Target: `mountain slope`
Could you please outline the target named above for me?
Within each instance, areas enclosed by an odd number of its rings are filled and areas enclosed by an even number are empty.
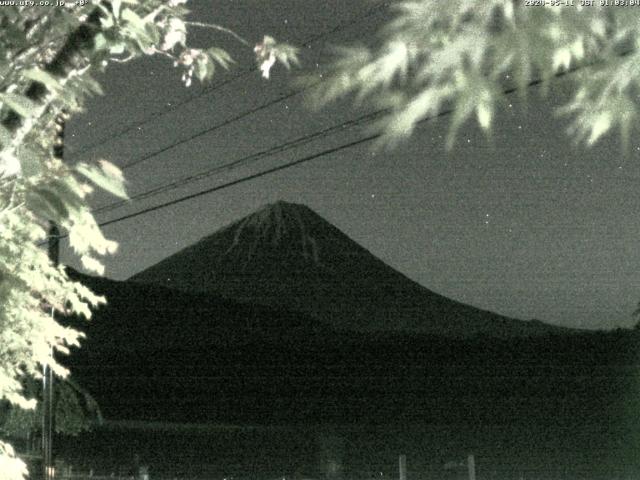
[[[563,329],[535,321],[528,322],[511,319],[448,299],[421,286],[384,263],[306,206],[278,201],[226,227],[132,277],[132,281],[161,285],[186,291],[222,294],[226,297],[304,312],[340,330],[369,331],[403,331],[462,337],[481,335],[505,337],[560,333]]]
[[[327,334],[329,330],[325,325],[299,312],[240,302],[209,294],[172,290],[162,286],[117,281],[84,275],[68,269],[70,276],[88,286],[95,292],[106,297],[107,305],[96,309],[90,322],[74,319],[67,319],[87,333],[91,350],[102,350],[114,348],[120,350],[165,350],[187,347],[193,350],[225,346],[259,340],[287,343],[299,336],[306,337],[317,334]]]

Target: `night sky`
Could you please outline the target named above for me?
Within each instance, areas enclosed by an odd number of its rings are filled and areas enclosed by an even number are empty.
[[[427,288],[454,299],[506,315],[575,327],[604,328],[633,325],[632,313],[640,297],[640,249],[638,245],[640,198],[636,192],[640,181],[640,139],[625,158],[617,135],[610,135],[591,149],[573,146],[565,133],[568,118],[555,116],[553,107],[567,100],[571,92],[570,78],[553,80],[546,98],[533,86],[525,100],[513,94],[504,99],[490,140],[471,122],[461,129],[455,148],[447,154],[444,144],[450,117],[422,123],[408,142],[391,151],[374,150],[370,143],[347,149],[289,169],[106,227],[105,235],[120,242],[120,253],[106,260],[107,277],[123,280],[265,204],[279,199],[308,205],[378,257]],[[388,15],[369,1],[234,0],[210,1],[189,1],[193,20],[221,23],[256,44],[265,33],[299,46],[316,36],[321,37],[302,50],[303,67],[292,73],[277,65],[271,80],[265,82],[254,68],[253,53],[224,34],[200,31],[192,35],[191,46],[223,45],[238,61],[232,70],[216,76],[210,85],[185,88],[169,60],[154,57],[113,67],[102,79],[106,95],[90,100],[85,114],[73,118],[67,129],[66,155],[69,161],[106,158],[122,166],[293,91],[296,74],[315,73],[328,58],[329,46],[368,41]],[[301,94],[174,147],[125,170],[131,196],[357,117],[367,110],[342,102],[314,112]],[[358,125],[298,147],[96,216],[102,222],[357,139],[371,132]],[[94,201],[96,207],[116,201],[101,194]],[[130,126],[127,134],[115,135]]]

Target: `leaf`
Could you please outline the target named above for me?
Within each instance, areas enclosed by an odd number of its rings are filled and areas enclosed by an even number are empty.
[[[119,42],[115,44],[114,44],[109,48],[109,52],[114,55],[118,55],[123,53],[125,50],[126,46],[123,42]]]
[[[587,141],[588,145],[593,145],[600,137],[610,129],[612,122],[612,117],[610,112],[606,111],[597,115],[593,121],[591,125],[591,133]]]
[[[114,18],[118,19],[120,16],[121,0],[112,0],[112,9],[114,17]]]
[[[104,95],[104,91],[100,83],[90,76],[85,74],[81,80],[80,85],[87,90],[92,93],[99,95]]]
[[[55,193],[45,188],[37,188],[32,191],[32,193],[28,199],[28,203],[32,211],[37,214],[44,217],[48,217],[53,220],[64,219],[68,218],[69,212],[64,203]]]
[[[23,175],[27,177],[36,175],[42,172],[42,162],[40,156],[30,148],[23,147],[20,151],[19,155],[19,159]]]
[[[207,50],[207,54],[208,53],[212,60],[216,62],[224,68],[227,69],[234,61],[228,52],[220,48],[212,47]]]
[[[20,22],[4,21],[2,24],[2,28],[3,46],[8,46],[12,49],[19,50],[29,45],[26,34],[18,26]]]
[[[99,163],[101,169],[109,176],[122,182],[124,182],[124,178],[122,170],[112,163],[105,160],[101,160],[97,163]]]
[[[88,270],[96,273],[103,276],[105,269],[103,265],[96,259],[89,255],[81,255],[81,261],[84,267]]]
[[[147,22],[131,9],[127,8],[122,13],[122,18],[126,23],[126,29],[129,33],[132,40],[134,40],[143,52],[154,45],[154,36],[147,27],[154,22]]]
[[[277,60],[289,69],[291,63],[298,64],[297,48],[287,44],[278,44],[273,37],[265,35],[262,43],[257,44],[254,48],[254,52],[256,55],[256,60],[262,73],[263,78],[268,79],[270,75],[270,71]]]
[[[95,36],[94,41],[94,49],[97,51],[107,50],[109,48],[108,45],[105,35],[103,33],[99,33]]]
[[[21,173],[21,168],[20,161],[12,154],[10,150],[0,151],[0,177],[8,177],[19,176]]]
[[[101,25],[103,29],[103,30],[107,30],[113,27],[114,23],[111,17],[112,16],[102,16],[100,20]],[[104,11],[104,7],[102,7],[99,3],[98,6],[102,8]]]
[[[212,65],[212,61],[205,57],[206,58],[198,58],[196,65],[195,72],[196,76],[201,82],[208,78],[213,72]]]
[[[141,33],[146,36],[147,34],[145,30],[146,25],[145,21],[132,10],[127,8],[122,11],[122,19],[127,22],[136,29],[137,33]]]
[[[572,58],[570,49],[567,47],[557,48],[553,55],[553,60],[552,67],[554,71],[559,71],[563,69],[567,70],[570,66],[571,60]]]
[[[297,48],[287,44],[277,44],[273,50],[278,61],[284,65],[289,70],[292,64],[299,65],[298,50]]]
[[[109,167],[103,164],[102,168],[84,163],[80,163],[75,167],[78,172],[90,180],[97,186],[122,199],[129,199],[123,185],[123,179],[113,172],[109,171]]]
[[[12,138],[12,133],[5,127],[1,125],[0,126],[0,143],[3,147],[7,145],[11,142]]]
[[[37,67],[25,70],[23,74],[25,77],[37,82],[44,84],[46,88],[50,91],[57,92],[62,88],[60,82],[53,76],[47,72]]]
[[[148,35],[154,46],[160,42],[161,38],[161,33],[158,27],[155,23],[151,22],[147,22],[146,24],[146,28],[145,30]]]
[[[2,93],[0,96],[0,100],[20,115],[25,118],[30,116],[33,111],[37,109],[37,104],[23,95],[12,93]]]
[[[478,121],[480,125],[483,130],[488,130],[491,124],[492,116],[492,111],[491,106],[487,103],[482,103],[478,104],[477,109],[477,115]]]
[[[69,176],[67,177],[62,177],[54,181],[49,185],[49,189],[55,192],[58,196],[65,204],[68,210],[79,211],[83,208],[84,204],[83,200],[84,196],[79,183],[74,181],[73,177]]]
[[[465,86],[459,92],[455,102],[454,112],[453,113],[449,131],[447,136],[446,145],[447,150],[451,150],[455,141],[455,138],[459,129],[462,125],[472,114],[477,104],[474,92],[469,87],[468,79],[466,77],[460,82]]]

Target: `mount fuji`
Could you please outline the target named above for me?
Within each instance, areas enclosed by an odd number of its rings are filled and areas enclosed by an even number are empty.
[[[411,280],[376,257],[307,206],[280,201],[266,206],[206,237],[134,276],[129,280],[190,292],[216,294],[235,300],[300,312],[317,319],[338,331],[375,332],[389,331],[441,335],[458,338],[467,338],[479,335],[502,338],[557,334],[570,331],[535,320],[525,321],[509,318],[446,298]]]

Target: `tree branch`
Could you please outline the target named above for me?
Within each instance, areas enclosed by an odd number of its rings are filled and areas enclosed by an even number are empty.
[[[214,24],[208,24],[199,22],[185,21],[185,25],[189,25],[203,28],[207,28],[227,33],[246,46],[251,47],[250,43],[242,37],[233,31],[227,28]]]
[[[45,65],[44,70],[51,75],[62,79],[67,76],[68,71],[78,67],[74,64],[78,55],[84,50],[93,46],[93,41],[100,28],[100,20],[102,13],[101,8],[95,8],[88,16],[85,22],[71,33],[63,46],[53,59],[49,63]],[[44,84],[35,80],[30,84],[25,93],[26,97],[35,102],[40,102],[44,99],[48,92]],[[15,132],[22,126],[23,118],[16,112],[11,110],[1,124],[10,131]]]

